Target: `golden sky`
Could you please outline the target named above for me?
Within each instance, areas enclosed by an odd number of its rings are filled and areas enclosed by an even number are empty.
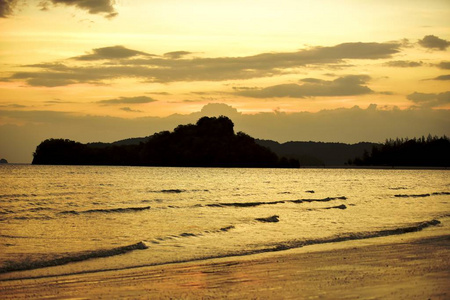
[[[385,115],[400,113],[423,116],[423,123],[433,123],[435,127],[412,131],[397,131],[396,135],[427,134],[448,134],[450,130],[446,117],[450,108],[450,2],[446,0],[365,0],[317,1],[297,0],[97,0],[0,0],[0,124],[1,144],[16,131],[31,135],[26,126],[40,126],[49,135],[62,126],[71,137],[87,141],[137,136],[133,131],[125,131],[119,136],[97,134],[87,138],[80,127],[77,133],[70,134],[72,118],[79,118],[78,123],[88,123],[89,118],[112,118],[119,123],[159,117],[160,125],[148,129],[172,129],[162,126],[172,115],[194,115],[205,107],[235,111],[254,120],[267,114],[283,116],[276,122],[279,130],[298,131],[294,125],[288,127],[289,121],[304,116],[318,119],[326,112],[345,113],[374,110]],[[350,134],[328,137],[317,135],[318,140],[355,142],[359,139],[379,141],[382,136]],[[270,131],[259,132],[260,124],[242,121],[242,129],[262,135]],[[277,140],[301,139],[307,136],[293,134]],[[59,120],[58,126],[48,120],[53,118]],[[277,139],[276,131],[266,138]],[[0,156],[9,152],[0,148]]]

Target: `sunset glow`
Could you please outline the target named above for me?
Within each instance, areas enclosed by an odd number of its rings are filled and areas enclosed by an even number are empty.
[[[186,115],[198,113],[207,104],[225,104],[237,110],[236,126],[253,135],[262,135],[262,128],[249,120],[239,122],[245,115],[254,115],[253,120],[279,114],[279,129],[293,133],[282,137],[278,134],[264,136],[275,140],[314,139],[314,128],[308,135],[294,135],[297,130],[289,118],[300,118],[302,112],[317,122],[325,111],[332,111],[337,121],[358,109],[363,112],[373,109],[378,112],[376,120],[382,120],[379,114],[390,113],[393,119],[420,120],[429,127],[410,123],[410,131],[394,130],[395,135],[449,134],[450,80],[450,3],[444,0],[422,1],[313,1],[285,0],[281,1],[141,0],[104,0],[96,2],[52,0],[44,1],[1,0],[0,5],[0,131],[1,137],[0,156],[10,156],[13,161],[26,161],[37,141],[50,137],[67,137],[85,142],[102,140],[109,141],[140,135],[151,135],[157,130],[174,128],[173,114]],[[333,136],[316,135],[316,140],[356,142],[360,139],[378,141],[389,137],[390,130],[374,134],[352,135],[351,131]],[[116,134],[104,134],[107,129],[87,124],[97,117],[104,118],[102,124],[113,124],[121,130],[112,129]],[[137,130],[127,123],[151,118],[152,122]],[[26,152],[19,154],[12,150],[20,146],[18,141],[27,142]],[[359,127],[357,122],[348,127]],[[88,135],[85,128],[92,130]],[[405,121],[400,126],[407,127]]]

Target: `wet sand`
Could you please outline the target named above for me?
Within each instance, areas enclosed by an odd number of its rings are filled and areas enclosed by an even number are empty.
[[[112,299],[116,298],[147,299],[354,299],[450,299],[450,234],[444,234],[429,236],[414,233],[400,236],[304,247],[305,248],[241,257],[235,257],[133,269],[35,279],[0,281],[0,299],[41,299]]]

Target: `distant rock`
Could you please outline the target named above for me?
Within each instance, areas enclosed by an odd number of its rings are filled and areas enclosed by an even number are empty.
[[[4,158],[0,159],[0,164],[6,164],[9,162],[5,159]]]

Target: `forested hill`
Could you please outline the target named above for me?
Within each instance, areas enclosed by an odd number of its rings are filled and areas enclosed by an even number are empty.
[[[388,140],[382,145],[373,148],[370,152],[366,152],[348,163],[360,166],[403,166],[426,167],[450,167],[450,140],[447,136],[439,137],[429,135],[426,139],[423,135],[421,138]]]
[[[164,131],[142,139],[129,139],[110,144],[99,143],[83,144],[73,141],[61,139],[49,139],[38,145],[34,154],[33,164],[77,165],[120,165],[143,166],[234,167],[299,167],[299,162],[293,159],[280,158],[273,152],[267,148],[257,144],[253,138],[242,132],[234,133],[234,123],[224,116],[216,118],[202,117],[196,124],[180,125],[172,132]]]
[[[336,143],[316,142],[303,142],[297,141],[293,142],[279,143],[275,141],[255,139],[256,143],[264,147],[268,148],[280,157],[284,157],[294,159],[299,161],[301,166],[342,166],[354,158],[363,156],[365,151],[370,151],[373,146],[379,146],[382,144],[363,142],[355,144]],[[150,135],[149,137],[131,138],[110,143],[90,143],[89,146],[96,147],[116,146],[127,145],[135,145],[148,141],[151,137]]]
[[[342,166],[348,163],[349,159],[363,156],[364,153],[371,150],[375,146],[379,146],[379,144],[364,142],[354,144],[336,143],[314,142],[293,142],[280,143],[270,140],[256,140],[257,143],[270,149],[278,155],[296,159],[299,160],[301,166]]]

